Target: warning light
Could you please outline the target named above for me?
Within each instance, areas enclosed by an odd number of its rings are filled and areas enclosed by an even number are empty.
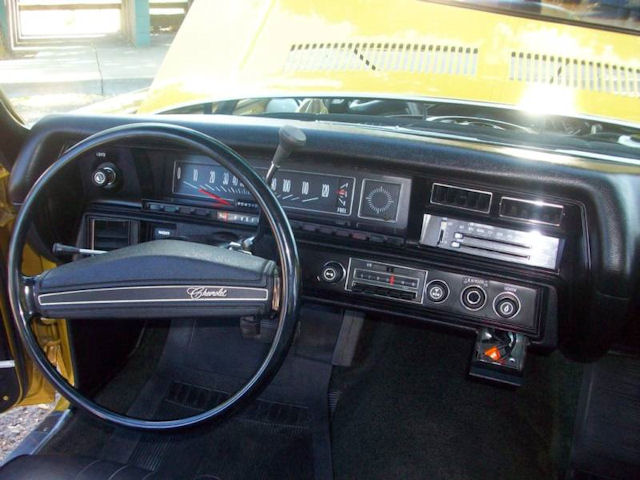
[[[498,361],[501,359],[501,355],[499,349],[495,346],[484,351],[484,355],[490,358],[494,361]]]

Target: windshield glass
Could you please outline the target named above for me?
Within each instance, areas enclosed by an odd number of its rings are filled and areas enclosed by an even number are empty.
[[[625,127],[615,133],[634,134],[628,129],[640,123],[640,0],[455,0],[447,1],[401,0],[352,0],[348,1],[276,0],[271,2],[204,0],[7,0],[0,4],[0,87],[7,100],[27,125],[51,113],[159,114],[164,113],[233,115],[296,116],[301,119],[336,121],[371,123],[371,117],[396,119],[395,126],[417,120],[457,129],[484,128],[496,135],[509,131],[590,135],[612,132],[607,123]]]
[[[632,0],[625,1],[605,0],[582,1],[578,0],[557,0],[553,1],[535,0],[450,0],[450,3],[456,3],[471,8],[483,9],[523,16],[569,22],[581,23],[598,27],[624,29],[636,32],[640,31],[640,2]]]

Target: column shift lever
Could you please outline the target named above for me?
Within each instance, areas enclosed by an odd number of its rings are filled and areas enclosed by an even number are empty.
[[[290,125],[284,125],[279,131],[279,143],[273,157],[265,178],[266,183],[269,185],[275,174],[283,161],[289,158],[294,151],[303,147],[306,145],[306,134],[300,129]]]
[[[265,184],[270,185],[272,180],[283,161],[288,159],[292,153],[306,145],[306,134],[300,129],[291,125],[284,125],[279,131],[279,143],[272,159],[265,178]],[[249,237],[242,241],[242,249],[246,251],[251,251],[251,247],[255,244],[258,239],[264,235],[265,226],[261,216],[260,218],[255,236]]]

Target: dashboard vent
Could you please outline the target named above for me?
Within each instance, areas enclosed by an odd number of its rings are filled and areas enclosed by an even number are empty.
[[[430,202],[434,204],[452,207],[486,213],[490,212],[492,193],[484,191],[477,190],[459,187],[438,183],[434,183],[432,189]]]
[[[134,242],[134,231],[138,230],[134,226],[134,222],[127,220],[96,218],[91,220],[91,248],[94,249],[107,251],[125,247],[138,242]]]
[[[531,223],[545,224],[559,226],[561,222],[564,210],[562,205],[551,204],[540,201],[536,201],[507,197],[502,197],[500,204],[500,216],[502,217],[515,219]]]
[[[361,42],[323,43],[299,43],[291,45],[284,66],[284,72],[303,71],[372,71],[383,72],[400,71],[427,74],[442,74],[472,76],[476,76],[479,49],[471,46],[425,43],[407,43],[359,41]]]
[[[510,56],[509,79],[515,81],[561,86],[625,96],[640,97],[640,69],[636,66],[619,64],[554,55],[513,51]]]

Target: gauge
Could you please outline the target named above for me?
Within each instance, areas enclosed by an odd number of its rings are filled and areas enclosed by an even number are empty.
[[[365,179],[363,182],[359,212],[359,217],[385,221],[395,221],[397,216],[399,206],[402,184],[397,183]]]
[[[271,187],[281,204],[285,208],[320,212],[347,216],[351,214],[354,191],[355,178],[328,174],[318,174],[304,171],[280,170],[272,180]]]
[[[354,195],[355,177],[281,169],[273,178],[270,186],[283,207],[287,209],[294,209],[347,216],[351,215]],[[226,207],[230,206],[245,207],[255,206],[252,196],[243,184],[225,168],[216,163],[204,161],[194,161],[192,157],[187,160],[174,161],[173,176],[173,194],[192,197],[207,201],[216,206]],[[262,175],[266,175],[266,168],[257,168]]]
[[[173,180],[173,193],[183,195],[195,197],[209,201],[217,206],[231,206],[241,199],[251,199],[251,195],[244,185],[226,169],[218,164],[208,163],[198,163],[191,161],[176,161],[174,165]]]

